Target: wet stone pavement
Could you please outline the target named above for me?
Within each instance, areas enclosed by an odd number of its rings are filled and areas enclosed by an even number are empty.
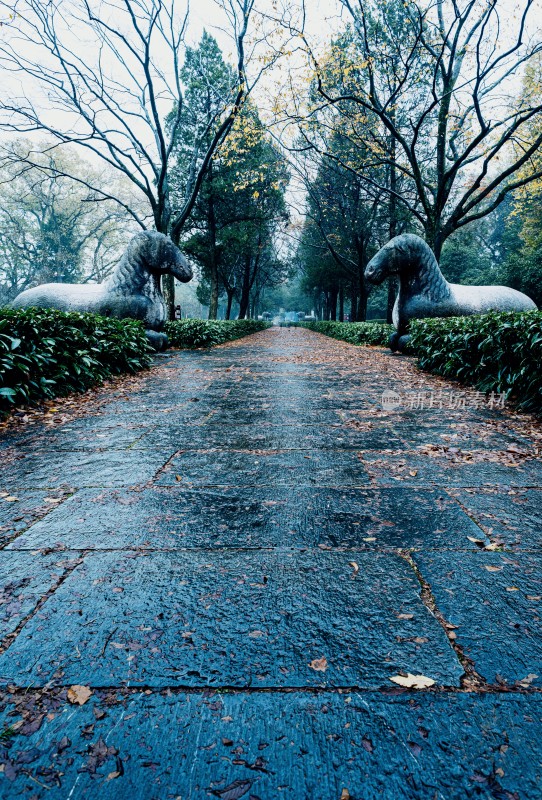
[[[0,487],[0,798],[95,798],[272,800],[462,799],[531,800],[542,797],[542,549],[542,432],[533,418],[490,407],[468,390],[454,408],[417,402],[384,411],[381,394],[391,388],[406,397],[457,392],[458,387],[417,371],[411,360],[374,348],[358,348],[302,330],[274,329],[212,350],[168,353],[126,393],[104,389],[99,403],[57,425],[27,425],[0,437],[1,478]]]

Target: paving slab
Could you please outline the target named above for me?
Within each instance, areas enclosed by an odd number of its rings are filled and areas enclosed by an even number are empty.
[[[0,450],[19,450],[28,449],[35,453],[40,452],[46,452],[50,449],[79,450],[114,449],[126,449],[134,444],[146,433],[152,429],[152,424],[137,424],[131,420],[112,422],[108,416],[78,419],[72,422],[56,426],[41,426],[35,427],[27,433],[18,433],[6,436],[0,442]]]
[[[416,553],[415,560],[423,576],[429,583],[438,607],[450,623],[457,627],[455,631],[458,643],[473,662],[478,673],[491,683],[513,684],[517,681],[526,681],[530,685],[542,687],[542,553],[519,553],[513,554],[491,553],[464,554],[460,562],[453,562],[443,553]]]
[[[172,458],[156,481],[157,485],[175,485],[181,482],[191,486],[280,485],[361,486],[370,484],[370,479],[356,452],[350,451],[300,450],[238,452],[226,450],[183,451]]]
[[[159,686],[227,686],[248,687],[349,686],[380,687],[400,670],[429,676],[439,684],[457,686],[464,672],[440,624],[432,617],[420,598],[420,586],[410,564],[396,555],[344,553],[173,553],[148,554],[106,553],[88,555],[71,580],[69,576],[0,658],[0,681],[37,685],[51,682],[100,686],[134,685]]]
[[[373,449],[377,450],[394,445],[400,446],[402,441],[397,432],[390,428],[382,427],[376,430],[362,431],[339,425],[330,425],[328,418],[326,425],[269,424],[264,426],[242,424],[238,425],[230,425],[225,431],[224,424],[217,424],[212,415],[208,423],[197,426],[155,426],[153,430],[143,434],[133,444],[134,449],[152,449],[158,447],[166,447],[172,444],[181,449],[205,449],[223,447],[225,442],[231,450],[272,450],[276,449],[321,450],[368,450]]]
[[[0,553],[0,639],[4,639],[9,634],[13,633],[24,620],[36,607],[41,599],[70,571],[77,565],[78,559],[76,553],[67,558],[64,554],[18,553],[5,551]]]
[[[472,487],[495,486],[530,487],[542,485],[542,461],[539,457],[527,459],[512,463],[506,463],[507,453],[482,451],[474,452],[471,459],[470,454],[462,454],[456,457],[436,457],[416,451],[408,451],[399,452],[387,450],[382,452],[370,451],[363,453],[363,463],[371,477],[377,485],[388,486],[398,482],[408,486],[431,485],[450,487]]]
[[[489,545],[491,540],[462,509],[460,504],[443,492],[400,488],[373,490],[267,486],[232,489],[185,489],[178,481],[176,486],[126,490],[80,490],[25,533],[13,540],[9,547],[13,549],[34,549],[59,546],[76,549],[144,548],[148,549],[219,548],[299,548],[310,547],[363,549],[394,548],[477,549],[477,542]]]
[[[4,496],[0,496],[0,547],[9,543],[15,536],[29,527],[36,521],[52,511],[64,498],[64,494],[55,493],[55,497],[49,497],[48,491],[31,491],[23,490],[14,494],[3,492]]]
[[[458,500],[468,513],[491,537],[495,541],[501,542],[507,548],[517,549],[538,550],[542,547],[542,491],[538,489],[510,489],[502,491],[495,488],[486,488],[477,491],[454,490],[450,493]]]
[[[327,800],[347,795],[354,800],[534,800],[540,796],[542,773],[537,740],[542,709],[542,695],[499,696],[466,694],[387,696],[377,693],[320,693],[313,696],[298,693],[233,694],[229,695],[172,694],[168,697],[138,694],[112,704],[110,699],[95,695],[82,707],[50,705],[52,713],[44,717],[38,732],[8,740],[1,749],[0,798],[14,798],[129,800],[236,798],[266,800],[273,798]],[[13,719],[4,715],[6,725]]]
[[[21,453],[17,459],[3,466],[2,477],[7,488],[47,488],[97,486],[103,487],[114,486],[127,486],[148,483],[175,452],[146,450],[68,451],[48,449],[35,453],[31,450]]]
[[[250,425],[256,428],[273,424],[280,425],[324,425],[341,422],[340,410],[324,410],[317,408],[300,407],[293,404],[277,406],[271,401],[258,403],[243,401],[236,403],[232,402],[228,405],[222,403],[216,406],[209,418],[213,424],[224,426],[226,435],[229,430],[238,425]]]
[[[173,487],[156,487],[134,490],[80,490],[66,504],[56,510],[48,523],[34,525],[32,529],[12,542],[13,549],[33,549],[56,546],[72,549],[126,549],[143,548],[152,550],[194,548],[274,548],[306,545],[307,539],[300,523],[295,537],[294,526],[300,517],[292,505],[290,489],[273,487],[236,490],[190,490],[178,485]]]

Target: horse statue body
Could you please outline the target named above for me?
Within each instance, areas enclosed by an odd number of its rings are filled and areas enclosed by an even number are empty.
[[[160,275],[171,274],[181,282],[189,282],[192,277],[192,271],[185,257],[169,237],[155,231],[143,231],[133,237],[111,276],[102,284],[73,284],[53,283],[45,284],[23,291],[11,303],[12,308],[27,308],[32,307],[53,308],[68,312],[91,312],[108,317],[137,319],[144,322],[149,343],[158,351],[167,348],[167,335],[161,332],[166,319],[166,309],[160,286]]]
[[[397,331],[390,339],[391,350],[403,349],[408,340],[407,332],[410,320],[418,318],[460,316],[486,313],[492,311],[524,311],[536,309],[535,303],[526,295],[509,287],[499,286],[477,286],[453,284],[447,282],[431,249],[423,239],[413,234],[402,234],[390,240],[373,258],[366,267],[365,278],[369,283],[378,284],[390,275],[399,275],[399,290],[393,310],[393,323]]]

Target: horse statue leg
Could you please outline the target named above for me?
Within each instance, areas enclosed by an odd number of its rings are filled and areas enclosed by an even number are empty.
[[[164,333],[148,329],[146,331],[146,335],[149,343],[153,348],[157,352],[161,352],[167,349],[168,345],[168,336]]]
[[[398,337],[397,346],[397,350],[402,353],[408,352],[408,348],[411,337],[409,334],[404,334]]]

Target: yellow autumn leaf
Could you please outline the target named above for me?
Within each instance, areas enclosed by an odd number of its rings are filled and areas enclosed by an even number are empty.
[[[406,676],[400,675],[391,676],[390,680],[395,683],[406,688],[414,688],[421,689],[430,687],[435,684],[435,680],[423,675],[415,675],[408,672]]]

